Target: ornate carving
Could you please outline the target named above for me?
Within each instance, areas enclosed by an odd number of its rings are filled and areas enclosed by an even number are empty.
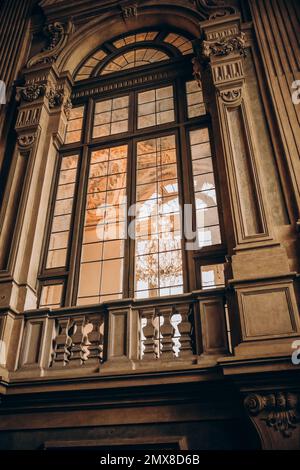
[[[68,99],[65,102],[64,107],[64,111],[66,115],[67,119],[69,119],[71,110],[72,108],[72,102],[70,98],[66,98]]]
[[[28,61],[27,66],[29,68],[37,64],[46,63],[52,63],[57,59],[58,55],[65,45],[67,41],[69,36],[73,30],[73,24],[69,21],[66,25],[60,22],[55,22],[46,26],[44,29],[44,33],[48,38],[48,46],[41,52],[33,57]]]
[[[296,394],[287,392],[279,392],[265,395],[255,394],[251,394],[246,397],[244,401],[244,404],[246,408],[251,415],[255,416],[264,411],[268,414],[260,419],[267,421],[267,425],[274,429],[275,431],[279,432],[285,437],[290,437],[298,422],[297,413],[298,401],[298,397]]]
[[[46,86],[43,84],[31,84],[33,85],[28,85],[20,90],[21,94],[21,96],[25,101],[32,102],[45,95],[46,90]]]
[[[130,3],[132,4],[124,5],[120,5],[121,12],[124,20],[125,20],[131,17],[136,17],[137,15],[138,10],[137,9],[137,3]]]
[[[23,149],[27,149],[31,147],[34,143],[36,140],[37,134],[35,133],[31,133],[33,134],[25,134],[18,136],[18,141],[19,147],[21,147]]]
[[[197,56],[192,59],[193,69],[193,74],[194,78],[197,82],[199,87],[202,88],[201,75],[201,66],[200,61]]]
[[[207,60],[212,56],[227,56],[233,52],[238,51],[241,56],[246,57],[247,53],[246,48],[246,44],[245,33],[241,32],[240,34],[233,37],[228,37],[230,38],[225,37],[218,41],[208,41],[204,40],[202,43],[202,54],[203,58]]]
[[[62,89],[54,88],[54,89],[52,88],[51,87],[46,96],[48,98],[49,102],[49,107],[52,109],[63,104],[64,96],[64,92]]]
[[[228,90],[220,91],[220,95],[222,99],[225,103],[234,103],[240,100],[241,96],[242,96],[242,92],[241,88],[235,88]]]
[[[196,7],[201,14],[202,12],[204,16],[210,19],[214,19],[220,17],[226,16],[237,13],[236,8],[227,4],[222,0],[190,0]]]

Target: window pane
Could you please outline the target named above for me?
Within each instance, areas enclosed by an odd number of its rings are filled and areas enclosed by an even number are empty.
[[[124,251],[124,240],[126,233],[126,217],[127,213],[126,194],[127,172],[127,145],[93,151],[91,155],[87,197],[80,272],[79,286],[77,304],[80,305],[103,302],[114,299],[122,298]],[[123,104],[119,101],[113,105],[119,106]],[[104,175],[99,178],[94,178],[100,173]]]
[[[135,296],[139,298],[166,295],[164,289],[168,289],[169,294],[174,293],[181,293],[183,289],[181,239],[181,225],[179,205],[177,167],[176,163],[168,164],[176,159],[176,144],[174,135],[137,142],[137,177],[136,198],[138,202],[137,215],[135,230],[136,239],[135,248],[136,255],[135,260]],[[169,91],[165,90],[161,96],[168,95]],[[142,100],[146,99],[142,95]]]
[[[123,133],[128,131],[128,120],[129,100],[129,96],[125,96],[121,97],[98,102],[95,105],[94,125],[93,132],[93,138],[98,138],[114,134]],[[101,157],[101,150],[100,155]]]
[[[194,81],[186,82],[187,108],[188,118],[191,118],[207,114],[206,111],[203,98],[202,89],[199,85],[197,81],[193,80]]]
[[[81,140],[83,124],[84,108],[84,106],[81,106],[73,108],[70,111],[70,116],[68,120],[67,129],[66,131],[65,142],[67,144],[78,142]]]
[[[219,287],[224,287],[225,285],[224,266],[224,264],[215,264],[217,265],[213,265],[201,266],[201,281],[202,289],[211,289]]]
[[[54,285],[46,285],[42,287],[40,302],[40,307],[47,307],[58,308],[61,306],[62,292],[63,288],[63,284],[56,284]]]
[[[106,75],[106,74],[120,71],[142,66],[148,65],[152,63],[158,62],[169,59],[169,57],[166,53],[154,48],[149,47],[145,48],[140,47],[133,50],[124,53],[116,57],[109,62],[104,68],[101,72],[101,75]]]
[[[215,187],[215,179],[213,169],[208,128],[202,128],[190,132],[190,138],[192,161],[193,180],[195,201],[197,233],[199,247],[207,246],[221,243],[221,236],[219,222],[217,197]]]
[[[172,122],[175,120],[173,92],[173,86],[168,86],[166,87],[160,88],[144,92],[138,93],[138,127],[139,129]]]
[[[172,33],[168,34],[164,40],[164,41],[173,45],[173,46],[178,48],[183,55],[189,54],[193,52],[193,50],[192,43],[186,38],[181,35],[175,34],[176,33]]]
[[[54,213],[52,222],[46,267],[48,269],[62,267],[66,266],[68,242],[69,238],[74,201],[75,184],[77,175],[78,155],[73,155],[71,156],[63,156],[61,159],[58,186],[56,192]]]

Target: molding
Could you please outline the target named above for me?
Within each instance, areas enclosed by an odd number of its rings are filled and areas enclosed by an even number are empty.
[[[212,40],[203,40],[201,47],[201,52],[203,59],[207,60],[212,56],[216,57],[220,57],[227,56],[233,52],[237,52],[243,57],[247,57],[246,44],[246,37],[245,33],[241,32],[239,33],[241,34],[230,37],[224,37],[223,39],[216,41]]]
[[[37,138],[37,134],[35,131],[34,133],[19,135],[18,138],[18,144],[20,148],[24,149],[28,149],[32,147],[35,142]]]
[[[264,411],[264,416],[260,418],[267,423],[266,424],[276,432],[281,433],[283,437],[287,438],[291,437],[292,433],[296,428],[299,421],[298,411],[299,401],[299,396],[295,393],[281,391],[268,394],[261,394],[253,393],[247,396],[244,400],[244,405],[249,414],[253,416],[260,416]]]
[[[237,13],[237,9],[235,7],[225,3],[225,1],[221,0],[188,0],[195,6],[198,11],[206,16],[211,20],[220,17],[228,16]]]
[[[28,102],[32,102],[44,96],[46,91],[46,85],[42,84],[31,84],[33,85],[28,85],[23,88],[20,89],[20,94],[23,99],[24,100]]]
[[[48,38],[48,45],[46,49],[36,55],[29,60],[27,64],[27,68],[30,68],[37,64],[50,63],[55,62],[59,54],[67,43],[69,36],[73,31],[73,25],[71,21],[65,24],[57,21],[48,25],[44,29],[44,33]]]

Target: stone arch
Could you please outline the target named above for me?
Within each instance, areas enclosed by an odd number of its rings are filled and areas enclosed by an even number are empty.
[[[199,21],[204,19],[197,11],[182,7],[179,11],[175,6],[157,6],[139,9],[138,17],[129,17],[125,22],[121,15],[112,15],[108,14],[100,20],[97,18],[80,27],[71,37],[66,47],[62,51],[57,59],[56,63],[60,72],[68,71],[72,76],[79,64],[98,47],[105,42],[123,34],[129,34],[137,29],[158,27],[163,28],[177,29],[187,33],[192,37],[196,38],[199,37]]]

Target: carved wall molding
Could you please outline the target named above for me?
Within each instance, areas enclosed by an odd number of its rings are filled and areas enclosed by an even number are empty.
[[[27,66],[29,68],[33,66],[38,64],[49,63],[55,62],[59,54],[66,44],[68,40],[69,35],[73,32],[73,25],[71,21],[69,21],[65,24],[59,22],[55,22],[46,26],[44,29],[44,33],[48,38],[48,46],[44,50],[33,57],[28,61]]]
[[[246,48],[246,38],[245,33],[241,32],[240,34],[232,37],[224,37],[223,39],[215,41],[207,40],[203,40],[201,47],[202,57],[207,60],[212,56],[218,57],[227,56],[234,52],[238,52],[241,56],[246,57],[247,53]]]
[[[23,88],[20,89],[20,93],[22,98],[26,101],[28,102],[32,102],[45,95],[46,89],[46,85],[44,84],[31,84],[33,85],[28,85]]]
[[[235,88],[227,90],[223,90],[219,92],[219,94],[225,104],[226,103],[237,105],[237,103],[241,100],[242,94],[242,89],[241,87],[239,88]]]
[[[190,0],[190,2],[194,4],[198,11],[206,16],[210,19],[217,19],[215,18],[231,15],[237,13],[237,9],[233,6],[229,5],[229,4],[222,0]]]
[[[34,133],[28,134],[19,135],[18,138],[18,144],[20,148],[24,149],[28,149],[33,146],[33,145],[35,142],[37,137],[37,133],[35,131]]]
[[[299,422],[299,418],[297,414],[299,402],[299,396],[295,393],[281,391],[268,394],[250,394],[245,398],[244,403],[246,409],[250,415],[257,416],[275,431],[281,433],[283,437],[289,438]]]
[[[54,88],[51,87],[46,95],[46,96],[48,99],[49,103],[49,107],[52,109],[58,107],[62,105],[64,100],[64,90],[56,87]]]
[[[126,21],[127,19],[137,17],[138,11],[138,4],[135,2],[131,3],[125,4],[119,6],[120,10],[121,10],[121,14],[124,20]]]

